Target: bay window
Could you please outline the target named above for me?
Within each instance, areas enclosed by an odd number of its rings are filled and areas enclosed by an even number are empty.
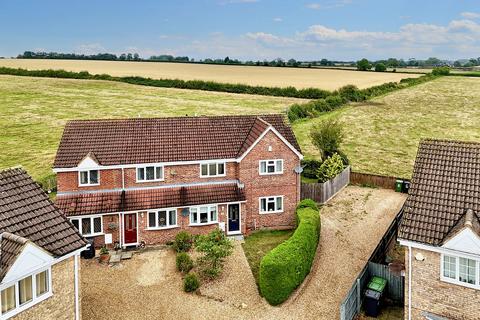
[[[87,217],[70,218],[70,220],[75,227],[79,232],[82,236],[94,236],[103,234],[103,221],[102,216],[85,216]]]
[[[177,209],[173,208],[174,209],[167,209],[155,211],[148,211],[148,229],[157,229],[173,227],[177,227]]]
[[[217,208],[216,204],[211,206],[206,206],[190,207],[190,224],[193,225],[201,225],[206,224],[215,223],[218,221],[217,212]]]
[[[278,159],[274,160],[261,160],[259,163],[259,171],[260,175],[264,175],[281,174],[283,173],[283,160],[281,159]]]
[[[441,278],[443,281],[450,282],[456,284],[475,288],[480,290],[480,260],[473,259],[451,255],[442,254],[441,270],[442,268]]]
[[[141,167],[137,167],[137,172],[136,174],[137,178],[137,182],[163,181],[164,179],[164,167],[162,166],[143,166]]]
[[[99,170],[87,170],[85,171],[79,171],[79,184],[80,186],[84,186],[99,185]]]
[[[224,176],[226,175],[226,171],[225,166],[226,166],[225,162],[212,162],[210,163],[204,163],[200,164],[200,177],[209,177]]]
[[[270,197],[265,197],[259,198],[260,206],[259,204],[260,209],[260,213],[278,213],[283,212],[283,196],[274,196]]]

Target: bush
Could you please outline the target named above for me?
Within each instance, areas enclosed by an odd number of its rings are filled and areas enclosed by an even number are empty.
[[[217,229],[206,235],[200,235],[195,242],[195,247],[197,251],[203,253],[203,256],[198,259],[199,268],[203,276],[210,279],[215,278],[220,274],[223,268],[224,259],[233,252],[233,245],[230,240],[227,239],[224,232],[219,229]]]
[[[377,63],[375,66],[375,71],[378,72],[385,72],[387,70],[386,66],[382,63]]]
[[[185,231],[181,231],[175,236],[175,240],[173,244],[173,247],[175,251],[180,252],[186,252],[190,250],[192,246],[193,241],[192,240],[192,235]]]
[[[303,173],[302,171],[303,176],[308,178],[315,179],[317,178],[317,173],[318,169],[322,163],[323,162],[313,159],[304,159],[300,162],[303,168]]]
[[[335,153],[330,157],[325,160],[320,167],[317,172],[317,176],[320,182],[322,183],[334,178],[335,177],[344,170],[344,165],[342,159],[338,153]]]
[[[320,234],[320,218],[318,210],[312,208],[313,203],[301,201],[301,206],[296,211],[299,223],[297,228],[292,236],[287,240],[272,250],[264,256],[260,264],[259,285],[261,293],[270,304],[277,305],[285,301],[290,295],[303,281],[306,276],[310,271],[315,256]]]
[[[447,66],[443,66],[441,67],[437,67],[433,68],[432,73],[433,75],[440,76],[445,76],[450,74],[450,68]]]
[[[306,208],[310,208],[314,210],[319,210],[319,209],[316,202],[314,200],[310,199],[305,199],[301,201],[300,202],[297,206],[297,210],[300,209]]]
[[[335,153],[338,153],[340,146],[344,139],[343,126],[340,122],[332,119],[329,119],[322,122],[311,130],[310,134],[312,141],[313,145],[317,147],[321,154],[323,160],[331,156]]]
[[[200,285],[200,281],[196,273],[191,272],[186,275],[184,279],[184,291],[187,292],[192,292],[196,291],[199,287]]]
[[[193,267],[193,261],[189,255],[185,252],[178,252],[176,258],[176,264],[177,270],[183,273],[188,273]]]

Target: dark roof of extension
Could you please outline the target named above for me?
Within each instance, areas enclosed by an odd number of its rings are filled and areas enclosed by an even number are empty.
[[[113,120],[74,120],[67,123],[58,149],[54,164],[54,168],[63,168],[76,167],[89,153],[93,154],[100,165],[112,165],[162,162],[207,160],[212,159],[232,159],[241,156],[271,124],[299,153],[301,151],[291,128],[287,123],[284,115],[278,114],[250,116],[179,117],[171,118],[145,118]]]
[[[13,261],[19,249],[24,243],[25,239],[31,241],[54,256],[59,257],[76,250],[86,245],[85,241],[57,207],[49,200],[48,196],[41,188],[23,169],[17,168],[0,171],[0,232],[2,239],[0,250],[0,274],[3,278],[9,263]]]
[[[399,230],[398,238],[437,246],[441,245],[457,231],[468,224],[478,235],[480,214],[480,143],[437,140],[424,140],[420,144],[414,168],[412,183],[409,191],[409,195],[405,203],[404,214]]]
[[[88,193],[57,196],[56,205],[63,210],[67,216],[74,216],[103,213],[111,213],[144,210],[156,208],[183,207],[193,205],[224,203],[241,201],[245,201],[245,195],[243,189],[238,188],[237,184],[219,184],[204,186],[196,186],[172,188],[157,188],[138,190]]]

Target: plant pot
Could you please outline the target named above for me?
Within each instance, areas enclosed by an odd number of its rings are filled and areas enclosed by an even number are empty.
[[[108,263],[110,258],[110,254],[106,253],[108,254],[101,254],[99,257],[99,262],[103,264],[107,264]]]

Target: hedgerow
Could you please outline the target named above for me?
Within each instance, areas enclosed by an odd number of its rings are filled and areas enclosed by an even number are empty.
[[[296,211],[298,226],[294,233],[289,239],[278,246],[265,255],[262,260],[260,265],[259,284],[261,293],[270,304],[277,305],[285,301],[296,288],[302,283],[306,276],[310,271],[315,256],[320,234],[320,218],[318,209],[315,203],[311,200],[303,200],[298,206]]]
[[[105,74],[93,75],[86,71],[76,72],[61,70],[31,70],[0,67],[0,74],[23,76],[41,77],[64,78],[102,80],[114,81],[147,86],[188,89],[234,93],[289,97],[308,99],[318,99],[325,98],[332,94],[330,91],[315,88],[297,89],[294,87],[276,87],[254,86],[239,84],[222,83],[210,81],[196,80],[164,79],[156,79],[134,76],[116,77]]]

